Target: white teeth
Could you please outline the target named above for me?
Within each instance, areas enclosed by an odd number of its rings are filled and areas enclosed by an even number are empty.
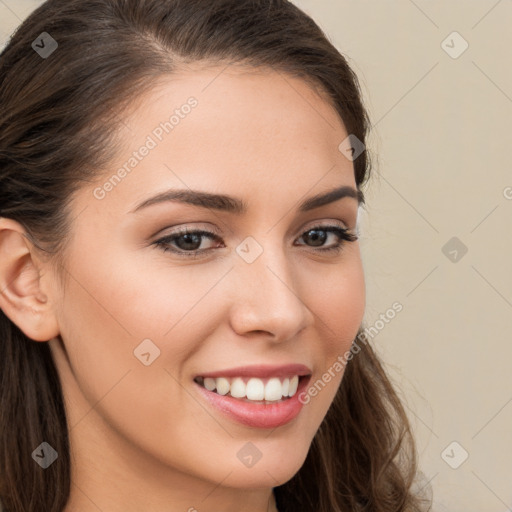
[[[289,388],[289,396],[293,396],[296,393],[298,385],[298,376],[294,376],[290,381]]]
[[[263,400],[265,393],[265,386],[262,380],[258,378],[250,378],[246,386],[246,395],[248,399],[253,400]]]
[[[216,390],[218,394],[225,395],[230,391],[230,382],[225,378],[217,378],[216,381]]]
[[[274,401],[279,400],[283,397],[282,388],[282,384],[278,378],[271,378],[265,386],[264,395],[265,400],[270,401]]]
[[[246,386],[244,382],[241,378],[238,377],[233,380],[230,388],[231,396],[237,398],[242,398],[246,396]]]
[[[289,378],[285,378],[282,384],[282,392],[283,396],[288,396],[289,392],[289,386],[290,380]]]
[[[294,396],[298,386],[299,378],[297,375],[290,378],[286,378],[282,380],[276,377],[271,378],[265,383],[260,378],[248,378],[247,384],[242,377],[237,377],[230,379],[222,377],[216,378],[211,378],[207,377],[200,380],[205,388],[210,391],[216,390],[217,394],[225,395],[229,393],[233,398],[245,398],[256,401],[278,401],[282,399]]]
[[[216,385],[215,379],[206,377],[204,380],[204,386],[207,390],[212,391],[215,389]]]

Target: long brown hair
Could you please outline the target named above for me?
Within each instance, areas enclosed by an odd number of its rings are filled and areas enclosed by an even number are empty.
[[[337,111],[347,130],[364,144],[370,127],[356,75],[314,21],[288,0],[47,0],[20,25],[0,55],[0,216],[19,221],[33,244],[53,261],[61,261],[73,227],[68,208],[74,191],[94,179],[117,152],[116,130],[130,101],[151,87],[159,77],[179,71],[182,62],[235,63],[266,67],[301,78],[323,93]],[[422,510],[419,495],[411,490],[417,471],[417,456],[408,420],[400,400],[369,342],[365,342],[347,365],[339,391],[314,438],[304,465],[292,479],[274,490],[280,512],[409,512]],[[7,512],[62,512],[67,502],[71,486],[68,431],[60,381],[47,343],[34,343],[0,310],[0,498]],[[59,453],[57,461],[44,471],[33,461],[30,454],[45,440]],[[365,150],[353,161],[356,184],[360,191],[370,174],[369,153]]]

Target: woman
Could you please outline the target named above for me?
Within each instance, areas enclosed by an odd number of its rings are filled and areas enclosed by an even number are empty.
[[[370,168],[365,142],[369,124],[355,74],[313,21],[286,0],[48,0],[19,27],[0,57],[0,195],[1,499],[6,511],[249,511],[420,511],[422,501],[411,489],[416,472],[416,453],[407,417],[363,330],[365,287],[357,236],[357,218]]]

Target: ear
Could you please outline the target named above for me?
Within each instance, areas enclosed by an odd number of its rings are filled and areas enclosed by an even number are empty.
[[[52,302],[49,298],[49,291],[50,283],[45,275],[44,281],[41,275],[42,265],[36,257],[35,249],[26,236],[26,231],[21,224],[11,219],[0,217],[0,307],[3,311],[19,328],[27,337],[35,341],[47,341],[55,337],[59,334],[58,324],[52,308]]]

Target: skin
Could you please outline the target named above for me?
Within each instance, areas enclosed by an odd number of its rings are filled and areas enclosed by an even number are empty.
[[[72,200],[72,235],[65,253],[66,286],[57,280],[57,269],[43,259],[23,235],[23,227],[9,219],[0,219],[0,307],[35,342],[49,342],[62,383],[69,423],[72,461],[72,493],[66,510],[124,512],[139,511],[260,512],[276,510],[271,488],[287,482],[302,466],[311,443],[342,381],[341,371],[302,410],[296,419],[276,429],[248,428],[212,409],[199,394],[192,377],[204,372],[250,364],[304,363],[313,370],[313,383],[350,347],[362,320],[365,304],[365,284],[358,242],[345,242],[340,253],[324,253],[301,236],[317,224],[345,226],[355,233],[359,202],[347,197],[302,214],[296,208],[301,200],[343,185],[355,187],[353,164],[337,148],[348,134],[336,111],[304,81],[269,70],[250,70],[238,66],[200,67],[167,77],[141,97],[119,133],[123,149],[96,183],[82,188]],[[102,185],[144,142],[149,134],[191,95],[199,104],[134,169],[101,200],[94,197],[94,188]],[[169,188],[193,189],[236,196],[247,203],[248,211],[243,216],[170,201],[129,213],[139,202]],[[181,228],[217,230],[221,241],[202,238],[201,249],[213,248],[194,260],[155,247],[153,242]],[[146,367],[134,355],[134,349],[147,337],[160,349],[160,356]],[[263,254],[249,264],[234,250],[249,235],[263,247]],[[250,440],[263,455],[251,469],[241,463],[236,453]],[[335,233],[326,233],[325,247],[340,241]]]

